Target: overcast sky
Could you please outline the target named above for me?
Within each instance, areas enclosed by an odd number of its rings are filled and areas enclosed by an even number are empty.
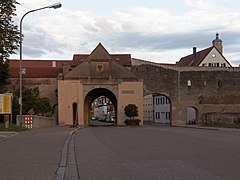
[[[103,44],[110,54],[117,53],[127,53],[131,54],[133,58],[137,58],[162,63],[174,63],[182,57],[192,53],[192,47],[195,46],[200,50],[210,47],[216,33],[220,33],[220,38],[223,42],[223,53],[227,60],[235,66],[240,64],[240,0],[131,0],[104,0],[100,1],[94,0],[43,0],[39,1],[33,0],[17,0],[20,4],[17,8],[17,17],[13,19],[19,26],[19,20],[26,11],[46,6],[58,2],[62,2],[62,8],[58,9],[47,9],[29,14],[24,18],[23,25],[23,32],[24,36],[23,47],[23,59],[61,59],[72,60],[73,54],[90,53],[100,41]],[[19,55],[14,55],[10,58],[19,58]]]

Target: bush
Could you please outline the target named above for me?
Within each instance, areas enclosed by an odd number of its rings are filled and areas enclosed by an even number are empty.
[[[138,116],[138,107],[134,104],[128,104],[124,109],[125,115],[131,119],[134,120],[134,118]]]
[[[44,115],[51,111],[51,106],[50,101],[48,98],[44,97],[40,97],[39,87],[31,88],[29,88],[23,87],[23,93],[22,91],[23,99],[23,114],[28,114],[41,115],[45,114]],[[19,100],[18,102],[19,96],[19,89],[17,89],[16,91],[15,89],[13,100],[13,114],[14,116],[18,114],[19,114]]]

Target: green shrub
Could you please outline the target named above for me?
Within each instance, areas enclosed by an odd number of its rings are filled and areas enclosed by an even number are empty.
[[[128,104],[124,109],[125,115],[131,119],[135,120],[133,119],[138,116],[138,107],[134,104]]]

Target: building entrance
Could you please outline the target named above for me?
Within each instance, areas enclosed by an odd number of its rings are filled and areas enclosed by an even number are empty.
[[[58,77],[58,93],[59,115],[59,124],[62,125],[77,123],[84,126],[91,125],[91,119],[94,119],[96,115],[103,120],[114,120],[114,124],[119,125],[125,125],[126,116],[124,113],[124,107],[130,104],[135,104],[139,109],[138,119],[143,120],[142,115],[143,80],[141,80],[133,73],[130,70],[119,63],[128,60],[131,62],[131,57],[127,55],[110,55],[107,51],[100,43],[85,60],[81,59],[76,59],[76,65],[66,66],[63,74]],[[94,104],[98,110],[98,114],[94,113]]]
[[[85,98],[84,105],[84,116],[85,124],[96,125],[102,125],[105,123],[109,125],[113,124],[117,124],[117,99],[113,92],[107,89],[103,88],[96,88],[98,89],[94,89],[87,94]]]

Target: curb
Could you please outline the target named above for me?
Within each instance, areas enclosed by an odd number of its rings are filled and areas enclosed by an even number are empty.
[[[72,137],[75,132],[81,128],[76,128],[76,129],[70,132],[68,137],[66,141],[65,142],[64,146],[62,150],[60,163],[58,169],[56,173],[55,180],[64,180],[65,174],[67,163],[67,159],[69,144]]]
[[[231,132],[240,133],[240,129],[232,128],[225,128],[211,127],[207,127],[193,126],[174,126],[177,127],[189,128],[196,129],[211,130],[220,131]]]

